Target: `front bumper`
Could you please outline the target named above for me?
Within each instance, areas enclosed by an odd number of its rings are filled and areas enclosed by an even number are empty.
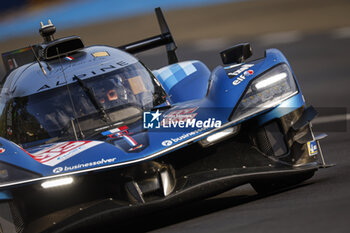
[[[293,129],[293,123],[302,118],[305,109],[301,108],[281,118],[260,126],[254,119],[242,124],[239,134],[207,148],[203,148],[197,143],[185,147],[154,160],[112,170],[88,174],[75,178],[77,182],[71,187],[65,187],[49,190],[43,190],[39,184],[19,187],[11,191],[14,198],[11,204],[11,211],[17,213],[25,224],[17,227],[17,232],[78,232],[90,230],[102,224],[153,212],[164,208],[215,195],[247,183],[272,182],[283,182],[287,180],[292,180],[296,177],[301,177],[300,181],[310,178],[319,167],[317,154],[310,156],[306,143],[312,135],[310,124],[302,124],[297,130]]]

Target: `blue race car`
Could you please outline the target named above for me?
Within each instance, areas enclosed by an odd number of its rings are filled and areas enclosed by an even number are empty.
[[[2,232],[66,232],[90,229],[111,221],[121,215],[130,216],[136,213],[145,213],[200,198],[206,198],[248,183],[259,193],[266,193],[297,184],[311,177],[321,167],[326,167],[319,142],[326,134],[314,135],[310,121],[318,114],[312,106],[307,107],[299,86],[287,60],[279,50],[267,49],[263,58],[247,61],[252,54],[251,46],[247,43],[239,44],[220,52],[223,64],[211,71],[201,62],[196,60],[179,62],[175,53],[176,45],[161,11],[158,7],[156,13],[161,30],[159,35],[116,48],[107,46],[85,46],[79,36],[54,39],[56,29],[50,20],[47,25],[41,24],[40,33],[44,41],[38,44],[1,54],[8,74],[1,82],[0,149],[0,223]],[[131,54],[166,45],[169,65],[152,71]]]

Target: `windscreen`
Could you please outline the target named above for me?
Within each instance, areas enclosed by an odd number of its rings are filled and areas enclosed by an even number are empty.
[[[136,63],[114,71],[101,75],[85,79],[80,79],[80,83],[76,81],[68,85],[24,97],[18,97],[11,100],[2,116],[6,118],[7,127],[1,127],[1,135],[20,144],[31,144],[31,142],[37,142],[55,139],[56,141],[74,139],[74,131],[82,132],[85,136],[95,132],[99,128],[112,125],[119,122],[128,122],[138,119],[142,116],[142,112],[149,110],[153,107],[163,103],[166,99],[166,94],[150,72],[141,63]]]

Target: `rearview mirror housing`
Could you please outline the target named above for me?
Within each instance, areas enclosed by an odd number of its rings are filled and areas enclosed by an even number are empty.
[[[237,63],[242,63],[252,55],[252,49],[250,44],[248,43],[241,43],[225,50],[220,52],[221,57],[222,61],[224,64]]]

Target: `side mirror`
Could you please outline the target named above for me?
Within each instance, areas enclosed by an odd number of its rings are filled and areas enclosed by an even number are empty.
[[[243,43],[236,45],[221,52],[220,51],[221,58],[224,64],[237,63],[242,63],[252,55],[252,49],[250,44],[248,43]]]

